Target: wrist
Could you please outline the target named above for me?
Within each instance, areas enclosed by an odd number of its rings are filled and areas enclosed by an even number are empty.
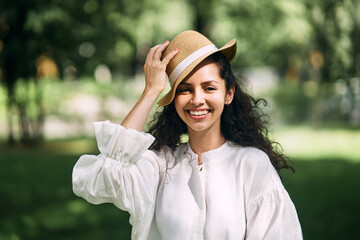
[[[153,104],[160,94],[161,92],[161,90],[160,90],[145,88],[142,94],[141,99],[147,99],[145,100],[149,103],[152,103]]]
[[[156,99],[160,94],[163,90],[165,88],[160,88],[156,89],[154,88],[150,88],[146,86],[143,92],[143,95],[150,97],[152,97]]]

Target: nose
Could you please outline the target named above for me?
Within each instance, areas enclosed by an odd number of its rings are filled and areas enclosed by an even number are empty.
[[[200,90],[195,89],[193,93],[192,98],[190,102],[194,105],[196,106],[200,106],[204,104],[205,103],[205,99],[202,91]]]

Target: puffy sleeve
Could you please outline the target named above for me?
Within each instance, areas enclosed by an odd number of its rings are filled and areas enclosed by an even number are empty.
[[[295,207],[283,185],[276,171],[272,165],[267,155],[263,152],[259,150],[249,157],[251,167],[250,174],[248,181],[247,193],[246,216],[247,221],[246,238],[248,240],[262,239],[271,240],[298,240],[303,239],[300,225]]]
[[[151,151],[147,150],[154,140],[152,135],[130,129],[126,129],[120,125],[113,124],[109,121],[94,123],[95,134],[100,154],[96,156],[94,155],[82,155],[74,167],[72,177],[74,193],[91,203],[96,204],[109,202],[130,213],[130,222],[133,226],[132,235],[132,239],[140,239],[147,234],[150,227],[154,212],[156,195],[162,167],[162,162],[160,156]]]

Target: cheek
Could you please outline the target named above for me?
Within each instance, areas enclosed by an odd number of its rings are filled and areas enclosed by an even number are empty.
[[[175,108],[178,114],[181,116],[180,113],[181,113],[184,106],[184,100],[181,95],[179,96],[180,95],[174,97],[176,98],[174,100]]]
[[[224,106],[225,102],[225,100],[224,95],[220,94],[216,94],[218,95],[214,95],[211,99],[212,100],[210,100],[212,105],[218,107],[218,108],[222,108]]]

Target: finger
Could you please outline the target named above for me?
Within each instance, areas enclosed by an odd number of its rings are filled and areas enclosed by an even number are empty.
[[[164,50],[169,44],[170,43],[167,39],[163,44],[159,44],[161,45],[155,50],[154,56],[153,54],[154,60],[160,60],[162,54]]]
[[[161,44],[160,44],[153,46],[149,51],[146,58],[146,62],[148,62],[152,60],[153,58],[153,56],[157,48],[161,46]]]
[[[162,64],[168,65],[169,61],[178,53],[178,49],[177,48],[175,49],[168,54],[162,61]]]

